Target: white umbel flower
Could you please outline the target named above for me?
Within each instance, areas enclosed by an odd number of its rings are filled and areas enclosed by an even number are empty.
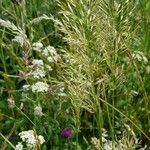
[[[42,108],[40,106],[36,106],[34,109],[34,115],[40,117],[43,115]]]
[[[19,134],[19,135],[22,140],[22,141],[27,143],[27,145],[35,145],[36,143],[36,141],[34,135],[34,131],[33,130],[29,130],[27,131],[23,131],[20,133]]]
[[[15,146],[15,150],[23,150],[23,146],[21,142],[17,142],[19,143]]]
[[[34,59],[32,62],[33,66],[37,66],[40,67],[44,65],[43,60],[39,59]]]
[[[27,131],[23,131],[20,133],[19,134],[19,135],[23,142],[25,142],[27,146],[27,148],[31,148],[29,149],[34,148],[35,148],[37,142],[39,142],[40,145],[42,145],[45,141],[44,137],[41,135],[37,136],[33,130],[29,130]],[[21,146],[21,142],[19,145]]]
[[[42,54],[45,56],[54,55],[58,54],[57,53],[55,48],[51,46],[47,46],[43,51]]]
[[[33,43],[33,50],[38,51],[36,52],[41,52],[43,47],[43,44],[40,42],[35,42],[37,43]]]
[[[60,58],[59,55],[54,55],[56,56],[51,56],[47,57],[47,60],[50,62],[57,62],[59,59]]]
[[[31,86],[32,90],[32,92],[47,92],[49,87],[49,85],[47,83],[41,82],[40,81]]]
[[[47,60],[50,62],[54,62],[54,61],[53,57],[49,56],[48,58],[47,56]]]
[[[46,73],[46,70],[45,72],[44,67],[40,67],[42,68],[36,68],[33,72],[32,70],[29,74],[32,76],[34,77],[32,78],[37,78],[37,79],[45,77]]]
[[[45,142],[45,140],[43,136],[41,134],[40,136],[39,134],[38,139],[41,145]]]
[[[22,91],[28,91],[30,89],[30,85],[23,85],[22,89],[24,90]]]
[[[37,79],[45,77],[46,73],[46,72],[44,68],[44,64],[43,60],[34,59],[32,62],[32,65],[28,67],[31,69],[31,70],[29,74],[30,75],[34,77],[32,78],[37,78]]]

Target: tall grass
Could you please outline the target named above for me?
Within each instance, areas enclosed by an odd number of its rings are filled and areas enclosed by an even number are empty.
[[[126,150],[142,148],[141,144],[148,144],[150,140],[150,101],[149,103],[150,95],[149,76],[150,72],[149,59],[149,42],[150,38],[149,23],[149,9],[150,5],[149,1],[111,0],[66,0],[48,1],[34,0],[28,1],[22,0],[17,3],[15,1],[1,0],[0,5],[1,18],[0,19],[0,48],[0,83],[1,87],[0,92],[0,118],[1,122],[0,141],[1,149],[15,149],[15,145],[21,140],[19,137],[21,131],[28,130],[32,130],[36,141],[34,149],[74,149],[78,150],[83,149],[103,149]],[[63,128],[69,128],[73,133],[72,138],[63,138]],[[38,82],[45,84],[44,88],[45,92],[38,92],[39,89],[33,89]],[[45,142],[41,145],[37,135],[44,135]],[[29,85],[30,90],[24,89],[23,85]],[[43,52],[50,49],[49,55]],[[38,74],[33,75],[38,68]],[[37,65],[33,64],[38,61]]]
[[[149,126],[149,102],[148,91],[144,82],[148,75],[142,73],[147,67],[148,60],[143,61],[141,66],[139,66],[139,62],[132,56],[139,51],[144,53],[144,55],[148,56],[148,51],[145,51],[146,45],[142,47],[143,43],[146,39],[139,35],[148,33],[144,30],[141,31],[146,32],[146,33],[140,33],[143,26],[147,26],[148,17],[145,8],[146,2],[139,3],[134,1],[95,1],[90,0],[86,1],[82,0],[78,1],[74,0],[70,1],[59,1],[59,5],[62,11],[59,13],[64,16],[62,19],[61,31],[66,34],[64,40],[66,40],[68,44],[65,49],[64,58],[64,63],[62,67],[64,68],[64,76],[62,77],[68,85],[68,89],[70,94],[70,100],[77,122],[82,119],[82,112],[85,108],[86,111],[93,112],[93,117],[96,123],[96,127],[100,138],[102,137],[101,129],[107,127],[110,131],[111,138],[114,140],[116,132],[116,120],[121,125],[128,124],[137,131],[141,132],[149,139],[146,128]],[[142,127],[139,125],[141,121],[145,122]],[[132,94],[133,91],[138,91],[137,95]],[[140,15],[144,12],[145,16]],[[143,56],[141,57],[145,58],[147,57]]]

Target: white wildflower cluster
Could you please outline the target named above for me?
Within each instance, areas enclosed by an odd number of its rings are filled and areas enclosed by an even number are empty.
[[[23,91],[25,91],[25,92],[29,90],[30,89],[30,85],[23,85],[22,89],[23,87]]]
[[[49,88],[49,85],[46,83],[41,81],[37,81],[37,82],[31,85],[24,85],[23,87],[22,98],[25,99],[26,99],[28,95],[27,92],[29,90],[30,90],[34,93],[38,92],[36,93],[43,92],[47,92]]]
[[[32,65],[29,66],[30,71],[29,73],[29,77],[33,77],[35,79],[43,79],[41,78],[45,77],[46,73],[44,66],[44,64],[43,60],[35,59],[32,61]],[[47,92],[49,88],[49,85],[47,83],[40,81],[36,81],[38,82],[31,84],[33,85],[24,85],[23,88],[24,93],[25,93],[29,90],[32,90],[32,92]]]
[[[40,81],[36,83],[31,86],[32,92],[35,92],[33,93],[38,92],[47,92],[49,88],[49,85],[47,83],[41,82]]]
[[[132,55],[133,60],[134,59],[136,59],[140,62],[144,62],[146,65],[148,63],[148,59],[147,58],[144,54],[144,53],[139,51],[135,51]]]
[[[33,130],[29,130],[27,131],[21,131],[23,132],[19,133],[20,139],[21,137],[22,142],[18,142],[18,143],[15,148],[17,149],[15,150],[21,150],[26,147],[26,148],[30,149],[34,149],[36,146],[36,144],[41,145],[45,142],[45,140],[43,136],[41,135],[36,135],[36,134]]]
[[[30,71],[28,74],[29,74],[29,77],[33,77],[35,79],[43,79],[41,78],[45,77],[46,73],[44,66],[44,64],[43,60],[39,59],[33,59],[32,63],[29,67]],[[31,84],[33,85],[24,85],[23,87],[23,91],[28,91],[30,88],[34,93],[37,92],[47,92],[49,88],[49,85],[47,83],[40,81],[36,81],[38,82]],[[39,46],[40,48],[40,45]]]
[[[45,77],[46,73],[44,66],[44,64],[43,60],[34,59],[32,62],[32,65],[29,66],[29,69],[32,71],[29,72],[29,76],[32,76],[33,78],[37,78],[37,79]]]
[[[42,43],[38,42],[34,43],[33,44],[33,50],[38,51],[36,52],[40,52],[40,54],[41,54],[45,57],[46,57],[49,62],[57,62],[60,57],[57,52],[55,48],[51,46],[50,45],[44,48]]]
[[[41,52],[41,51],[43,48],[43,44],[40,42],[35,42],[37,43],[33,43],[32,47],[33,45],[33,50],[38,51],[36,52]]]
[[[32,90],[32,92],[47,92],[49,88],[49,85],[46,83],[41,81],[41,79],[45,77],[46,75],[46,70],[47,70],[51,71],[52,69],[50,65],[46,64],[44,64],[43,60],[39,59],[33,59],[31,63],[32,64],[28,66],[29,70],[28,77],[31,77],[35,79],[40,79],[40,81],[36,81],[36,83],[34,83],[28,87],[27,88]],[[59,55],[57,53],[55,48],[51,46],[48,46],[44,48],[42,43],[41,42],[37,42],[32,44],[32,49],[35,51],[39,52],[40,54],[41,55],[47,59],[47,61],[51,62],[55,62],[59,59]]]
[[[34,115],[38,117],[44,116],[43,115],[42,108],[40,106],[36,106],[34,109]]]
[[[23,150],[23,146],[22,142],[18,142],[17,146],[16,144],[15,150]]]

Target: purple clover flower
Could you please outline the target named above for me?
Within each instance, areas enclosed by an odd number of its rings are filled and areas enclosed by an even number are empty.
[[[69,138],[73,136],[73,132],[71,128],[64,128],[62,131],[62,136],[65,138]]]

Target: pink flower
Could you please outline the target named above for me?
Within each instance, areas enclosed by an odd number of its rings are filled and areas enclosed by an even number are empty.
[[[73,136],[73,132],[71,128],[64,128],[62,131],[62,136],[65,138],[69,138]]]

